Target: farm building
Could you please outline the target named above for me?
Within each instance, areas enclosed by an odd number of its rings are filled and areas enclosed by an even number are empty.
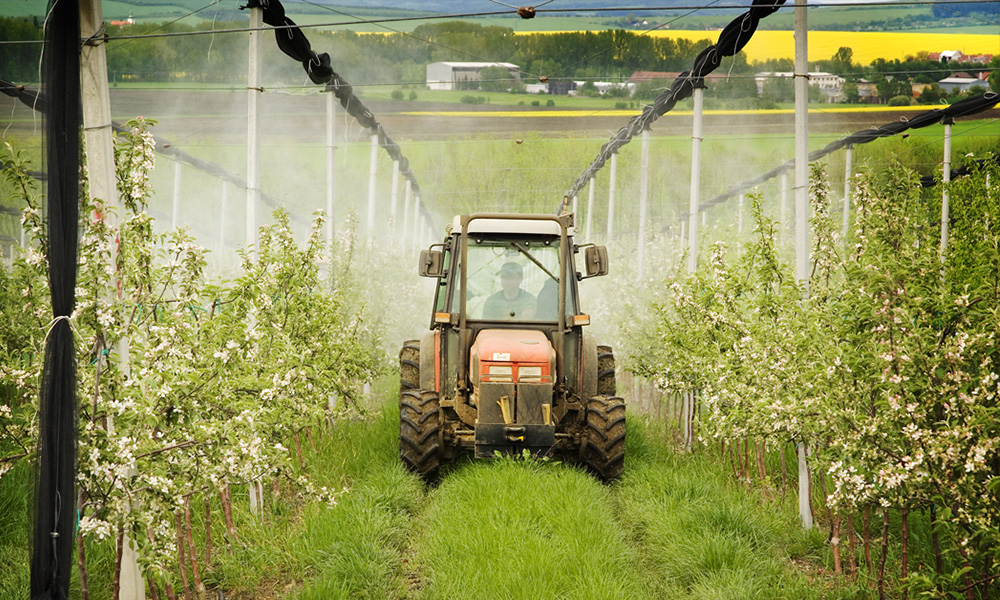
[[[955,90],[965,92],[975,87],[988,88],[988,83],[983,80],[963,72],[953,74],[947,78],[937,81],[941,89],[949,93]]]
[[[511,63],[499,62],[438,62],[428,64],[426,68],[426,77],[428,89],[438,90],[478,89],[478,84],[482,70],[489,67],[499,67],[506,68],[512,77],[516,80],[520,80],[520,66]]]

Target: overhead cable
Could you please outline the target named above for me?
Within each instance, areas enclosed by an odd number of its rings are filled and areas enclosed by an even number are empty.
[[[245,8],[260,8],[263,12],[263,22],[275,28],[275,36],[279,49],[290,57],[300,62],[313,83],[326,85],[327,92],[333,93],[345,110],[373,135],[377,135],[379,144],[399,166],[399,173],[410,182],[413,195],[420,197],[420,187],[407,159],[403,154],[398,144],[388,135],[383,126],[355,94],[350,83],[332,69],[329,53],[316,53],[302,31],[290,18],[285,15],[284,8],[279,0],[249,0]],[[430,216],[425,207],[421,204],[423,216],[431,223]]]
[[[808,157],[809,162],[818,160],[843,147],[867,143],[880,138],[893,136],[910,129],[918,129],[942,122],[947,123],[957,118],[970,116],[990,109],[1000,103],[1000,94],[993,92],[987,93],[961,100],[944,108],[921,112],[909,119],[902,117],[898,120],[880,126],[858,131],[811,152]],[[763,174],[735,185],[725,192],[700,203],[698,210],[700,212],[721,203],[794,168],[795,160],[788,160]],[[927,188],[935,184],[934,175],[922,178],[922,185]],[[952,175],[957,177],[969,173],[967,168],[952,170]],[[677,218],[686,219],[690,213],[684,213]]]
[[[154,135],[155,149],[156,153],[170,158],[204,173],[231,183],[242,188],[246,188],[248,184],[244,179],[228,171],[217,163],[198,158],[179,148],[170,141]],[[48,104],[44,95],[36,91],[0,78],[0,93],[16,98],[29,107],[41,113],[47,112]],[[261,198],[266,205],[273,209],[283,208],[284,203],[275,197],[262,193]],[[129,133],[128,129],[113,120],[112,127],[116,133]],[[290,218],[297,222],[306,224],[310,223],[309,219],[290,213]],[[33,172],[29,174],[41,181],[46,177],[44,173]]]
[[[690,96],[696,87],[704,87],[704,77],[718,68],[723,57],[734,56],[749,42],[760,20],[776,12],[786,0],[767,1],[753,0],[751,8],[730,22],[720,33],[717,43],[707,47],[698,54],[691,70],[683,72],[676,77],[670,87],[657,95],[652,104],[646,105],[641,113],[632,117],[601,149],[600,153],[574,183],[565,195],[556,212],[564,211],[570,201],[622,146],[630,142],[634,136],[649,128],[659,117],[673,109],[677,102]]]

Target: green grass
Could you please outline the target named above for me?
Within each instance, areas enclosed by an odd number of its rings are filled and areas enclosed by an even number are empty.
[[[617,598],[638,598],[640,593],[634,553],[617,521],[613,492],[582,471],[556,464],[508,459],[464,464],[447,475],[440,487],[430,494],[415,545],[422,582],[421,598]]]
[[[278,496],[266,485],[265,512],[260,518],[249,514],[245,489],[232,489],[238,540],[225,553],[220,512],[213,499],[213,564],[201,571],[212,596],[221,589],[227,598],[403,598],[418,600],[445,598],[714,599],[797,599],[857,597],[859,588],[829,576],[832,561],[824,530],[803,531],[798,524],[792,492],[765,499],[738,486],[711,448],[684,455],[675,451],[667,435],[633,414],[629,416],[626,468],[621,481],[605,486],[580,469],[553,461],[464,460],[446,470],[439,486],[428,488],[399,464],[396,453],[397,416],[391,379],[385,378],[378,386],[377,396],[390,400],[367,418],[345,419],[316,437],[316,451],[303,439],[308,470],[317,485],[348,489],[334,507],[284,491]],[[23,464],[0,482],[0,600],[21,598],[26,584],[30,470]],[[88,544],[91,598],[109,598],[113,554],[110,542]],[[203,548],[203,512],[194,510],[195,547]],[[911,521],[914,545],[926,535],[926,525],[916,514]],[[896,550],[890,547],[890,570],[896,569]],[[80,597],[77,582],[70,597]]]

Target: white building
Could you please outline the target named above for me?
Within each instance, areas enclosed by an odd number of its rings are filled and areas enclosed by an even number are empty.
[[[462,82],[480,82],[480,74],[483,69],[489,67],[502,67],[507,69],[513,79],[520,80],[520,67],[514,64],[501,62],[439,62],[428,64],[426,68],[427,87],[432,90],[450,90],[463,89]],[[468,89],[478,89],[478,83],[470,83]]]
[[[958,73],[938,81],[940,88],[944,91],[950,93],[956,90],[963,92],[968,91],[974,87],[989,88],[989,84],[985,81],[969,75],[965,73]]]
[[[835,101],[839,99],[842,94],[843,86],[845,82],[844,78],[837,75],[825,72],[808,72],[808,81],[809,85],[817,87],[827,96],[828,101]],[[771,73],[756,73],[755,78],[759,97],[763,92],[764,82],[770,78],[786,78],[791,79],[795,76],[793,72],[773,72]]]

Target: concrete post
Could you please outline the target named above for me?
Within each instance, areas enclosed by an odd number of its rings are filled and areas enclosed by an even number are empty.
[[[367,217],[367,225],[368,235],[370,240],[374,239],[376,196],[377,158],[378,148],[378,134],[371,135],[369,170]]]
[[[847,145],[845,153],[845,172],[844,189],[843,212],[842,230],[841,235],[842,239],[846,241],[849,229],[849,219],[851,203],[851,183],[853,174],[852,171],[853,166],[852,163],[852,145]]]
[[[649,151],[650,141],[650,132],[648,128],[642,131],[641,146],[640,179],[639,208],[639,216],[637,238],[637,274],[640,279],[644,277],[646,236],[645,235],[648,206]]]
[[[698,210],[700,202],[700,175],[702,132],[704,86],[700,82],[693,91],[694,108],[692,138],[692,155],[688,226],[688,246],[687,269],[688,273],[693,273],[697,270],[698,252]]]
[[[808,200],[808,104],[807,21],[807,0],[796,0],[794,12],[795,20],[795,158],[795,216],[796,278],[807,296],[809,292],[809,279],[808,263],[809,259]],[[807,449],[803,440],[798,447],[799,510],[803,528],[811,528],[813,524],[810,506],[808,468],[806,462]]]
[[[611,243],[614,232],[614,212],[617,164],[617,152],[614,152],[611,157],[609,191],[608,213],[606,243]]]
[[[336,129],[336,98],[329,85],[326,90],[326,178],[327,182],[326,197],[326,206],[327,220],[325,228],[326,243],[329,248],[333,241],[335,230],[335,206],[336,200],[335,189]]]
[[[589,181],[588,201],[587,205],[586,230],[584,239],[588,241],[592,241],[593,228],[592,230],[593,220],[594,197],[595,191],[595,181],[592,176]]]
[[[261,83],[261,63],[260,56],[263,21],[263,8],[250,8],[249,58],[248,73],[248,116],[247,125],[248,136],[247,189],[246,240],[248,248],[257,244],[257,217],[256,213],[260,200],[260,193],[259,100],[263,90]]]
[[[950,210],[950,200],[948,190],[948,184],[951,180],[951,144],[952,140],[951,131],[953,120],[949,118],[944,124],[944,149],[942,183],[943,183],[941,217],[940,249],[939,250],[940,260],[944,263],[947,247],[949,230]]]

